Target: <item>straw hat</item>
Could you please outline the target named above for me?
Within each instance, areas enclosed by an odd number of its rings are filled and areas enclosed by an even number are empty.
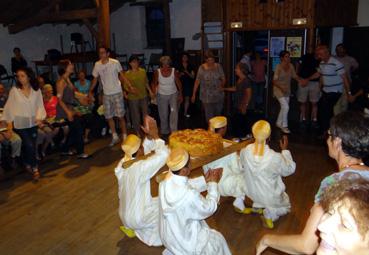
[[[214,129],[222,128],[227,126],[227,118],[223,116],[218,116],[211,118],[209,121],[209,129],[214,132],[216,130]]]
[[[189,160],[189,155],[187,151],[182,148],[174,148],[176,149],[172,149],[170,154],[167,160],[167,165],[169,169],[173,172],[179,171],[180,170],[184,167],[185,167]]]
[[[132,155],[137,152],[140,147],[141,143],[141,139],[137,136],[133,134],[131,134],[127,136],[122,145],[122,149],[125,153],[125,161],[132,159]]]
[[[266,142],[266,140],[270,137],[271,133],[271,129],[270,125],[267,121],[263,120],[260,120],[255,123],[252,128],[252,132],[255,139],[255,146],[254,155],[263,156],[264,154],[264,149]]]

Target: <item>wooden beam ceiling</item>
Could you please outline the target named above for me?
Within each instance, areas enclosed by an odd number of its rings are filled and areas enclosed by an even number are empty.
[[[85,9],[83,10],[63,11],[47,13],[43,12],[33,17],[28,19],[22,20],[15,24],[9,25],[8,29],[10,34],[14,34],[27,29],[31,27],[40,25],[44,23],[60,22],[69,21],[80,20],[92,18],[97,18],[97,9]]]

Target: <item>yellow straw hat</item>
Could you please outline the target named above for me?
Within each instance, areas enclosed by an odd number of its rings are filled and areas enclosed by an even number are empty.
[[[131,134],[127,136],[122,145],[122,150],[124,151],[125,155],[125,161],[132,159],[132,155],[137,152],[140,147],[141,143],[141,139],[137,136],[133,134]]]
[[[218,116],[211,118],[209,121],[209,130],[214,132],[216,130],[214,129],[222,128],[227,126],[227,118],[223,116]]]
[[[174,148],[176,149],[172,149],[170,154],[167,160],[167,165],[169,169],[173,172],[179,171],[180,170],[184,167],[185,167],[189,160],[189,155],[187,151],[182,148]]]
[[[263,120],[260,120],[255,123],[252,128],[252,132],[255,139],[255,146],[254,155],[258,155],[260,156],[264,155],[264,149],[266,141],[270,136],[271,134],[271,129],[270,125],[267,121]]]

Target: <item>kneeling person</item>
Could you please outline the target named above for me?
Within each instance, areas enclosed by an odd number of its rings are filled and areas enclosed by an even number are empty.
[[[160,227],[160,235],[166,249],[162,254],[189,255],[187,254],[220,255],[227,255],[231,253],[222,234],[210,228],[204,220],[212,215],[217,209],[217,204],[220,197],[218,191],[217,184],[221,177],[222,169],[209,170],[205,176],[208,183],[208,193],[205,199],[199,192],[190,186],[188,177],[190,173],[189,164],[189,154],[184,150],[179,148],[172,150],[167,162],[169,172],[159,186]]]
[[[118,193],[119,199],[119,215],[123,224],[121,230],[129,237],[137,236],[141,241],[150,246],[162,246],[159,234],[159,212],[158,199],[151,196],[150,179],[165,165],[169,152],[163,140],[159,138],[155,120],[149,118],[149,128],[144,129],[148,136],[153,140],[151,149],[155,150],[155,154],[139,161],[135,162],[125,170],[123,163],[132,159],[134,154],[138,152],[141,147],[141,139],[135,135],[129,135],[122,145],[125,156],[118,165],[115,171],[116,176],[118,180],[119,189]],[[144,144],[150,144],[144,141]],[[148,148],[144,148],[146,152]]]
[[[219,192],[221,196],[230,196],[236,198],[233,204],[237,212],[241,212],[245,209],[244,202],[246,191],[244,176],[241,171],[242,169],[239,164],[239,157],[236,151],[231,154],[214,161],[208,164],[203,166],[204,174],[210,169],[219,168],[223,168],[223,173],[221,178],[218,184]],[[225,136],[227,128],[227,118],[223,116],[218,116],[209,120],[209,130],[213,132],[218,133],[221,137]],[[228,143],[225,140],[224,143]]]
[[[253,202],[253,209],[248,208],[244,211],[253,212],[258,212],[263,214],[263,222],[266,227],[270,228],[274,227],[273,222],[290,211],[291,204],[288,196],[285,190],[285,185],[281,179],[294,173],[296,165],[292,158],[290,151],[287,150],[288,144],[288,140],[286,136],[281,140],[280,145],[282,152],[278,153],[268,147],[266,141],[271,133],[270,123],[262,120],[255,123],[251,129],[255,139],[254,143],[241,150],[240,157],[241,163],[244,169],[246,184],[247,195]]]

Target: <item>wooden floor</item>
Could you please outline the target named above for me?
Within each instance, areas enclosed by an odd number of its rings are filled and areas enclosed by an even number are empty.
[[[88,160],[77,160],[59,157],[55,155],[43,164],[44,175],[39,183],[33,184],[27,174],[21,174],[10,180],[0,183],[0,254],[22,255],[45,254],[102,254],[106,255],[113,254],[136,255],[148,254],[157,255],[161,254],[163,248],[149,248],[136,239],[128,239],[119,231],[120,221],[118,214],[117,184],[114,173],[114,168],[122,154],[119,146],[112,148],[107,147],[108,139],[101,139],[94,142],[87,147],[88,152],[93,154],[93,158]],[[223,199],[216,214],[208,220],[209,225],[223,233],[233,254],[237,255],[254,254],[256,242],[263,233],[295,233],[301,230],[307,217],[316,191],[322,178],[330,173],[335,167],[333,163],[326,155],[325,146],[309,145],[291,143],[292,154],[297,164],[297,170],[293,176],[286,178],[287,191],[292,203],[292,212],[278,221],[274,230],[266,230],[262,226],[258,216],[252,216],[240,215],[234,212],[232,206],[232,199],[228,198]],[[272,251],[268,251],[264,254],[282,254]]]

